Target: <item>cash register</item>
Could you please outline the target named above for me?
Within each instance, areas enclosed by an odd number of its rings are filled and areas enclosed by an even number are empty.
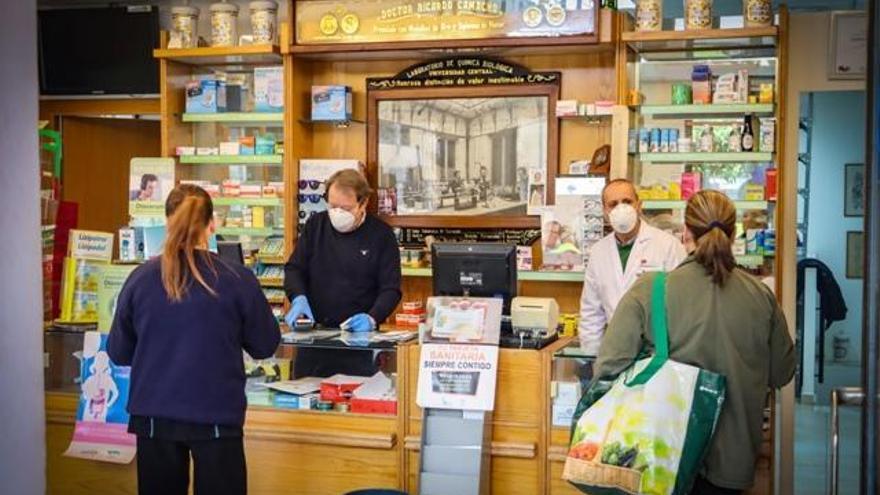
[[[516,246],[511,244],[462,242],[464,243],[432,243],[433,295],[438,296],[494,297],[503,299],[503,311],[500,342],[500,347],[540,349],[557,339],[556,326],[548,322],[544,330],[541,322],[558,321],[558,307],[553,299],[517,298]],[[538,316],[542,307],[550,311],[543,320]],[[516,323],[517,315],[520,320],[526,322],[517,329]],[[556,316],[552,317],[553,306]]]

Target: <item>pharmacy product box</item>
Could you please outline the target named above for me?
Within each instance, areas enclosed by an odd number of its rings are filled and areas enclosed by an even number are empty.
[[[123,262],[132,262],[139,261],[138,255],[139,251],[138,247],[143,244],[143,231],[135,228],[127,227],[119,230],[119,259]]]
[[[397,415],[397,400],[382,400],[361,398],[353,397],[350,402],[350,410],[354,413],[377,414]]]
[[[352,117],[352,91],[350,86],[329,85],[331,86],[312,86],[311,94],[312,98],[312,108],[311,112],[312,120],[317,121],[339,121],[350,120]]]
[[[243,136],[239,138],[239,155],[255,155],[256,138],[253,136]]]
[[[239,196],[243,198],[258,198],[262,197],[262,184],[240,184],[239,189]]]
[[[339,402],[348,402],[351,398],[354,391],[363,384],[367,378],[337,374],[322,381],[320,385],[320,400],[324,401]]]
[[[225,82],[214,79],[203,79],[188,82],[185,86],[186,96],[186,102],[185,107],[187,113],[216,113],[226,111],[226,91]]]
[[[261,67],[254,69],[254,110],[257,112],[279,112],[283,111],[283,67]]]
[[[239,155],[240,148],[240,144],[236,141],[230,142],[219,142],[219,155],[231,156],[235,156]]]
[[[266,134],[258,135],[255,139],[255,155],[273,155],[275,152],[275,146],[276,140],[274,134]]]
[[[578,116],[578,100],[558,100],[556,104],[556,109],[555,109],[557,117],[563,117]]]

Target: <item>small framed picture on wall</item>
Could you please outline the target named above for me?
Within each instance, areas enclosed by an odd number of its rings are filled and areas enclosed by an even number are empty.
[[[844,201],[844,217],[857,217],[864,216],[865,190],[864,164],[858,163],[845,164]]]
[[[846,278],[851,279],[862,279],[864,272],[864,233],[860,231],[847,231],[846,254]]]

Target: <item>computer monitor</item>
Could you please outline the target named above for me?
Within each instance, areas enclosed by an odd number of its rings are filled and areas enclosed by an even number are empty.
[[[240,242],[224,241],[217,241],[218,254],[222,260],[230,263],[244,265],[244,259],[242,245]]]
[[[498,297],[503,299],[503,313],[509,316],[511,301],[517,294],[516,245],[497,243],[433,243],[432,248],[433,282],[433,292],[436,296]]]

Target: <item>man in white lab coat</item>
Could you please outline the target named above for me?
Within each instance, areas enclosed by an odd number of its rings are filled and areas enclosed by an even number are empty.
[[[641,219],[641,206],[634,185],[625,179],[619,179],[608,182],[602,194],[604,212],[614,231],[593,245],[586,269],[582,295],[579,334],[581,348],[589,354],[597,354],[607,324],[610,320],[619,301],[641,274],[652,271],[670,271],[679,265],[686,257],[686,251],[681,242],[671,235],[649,225]]]

